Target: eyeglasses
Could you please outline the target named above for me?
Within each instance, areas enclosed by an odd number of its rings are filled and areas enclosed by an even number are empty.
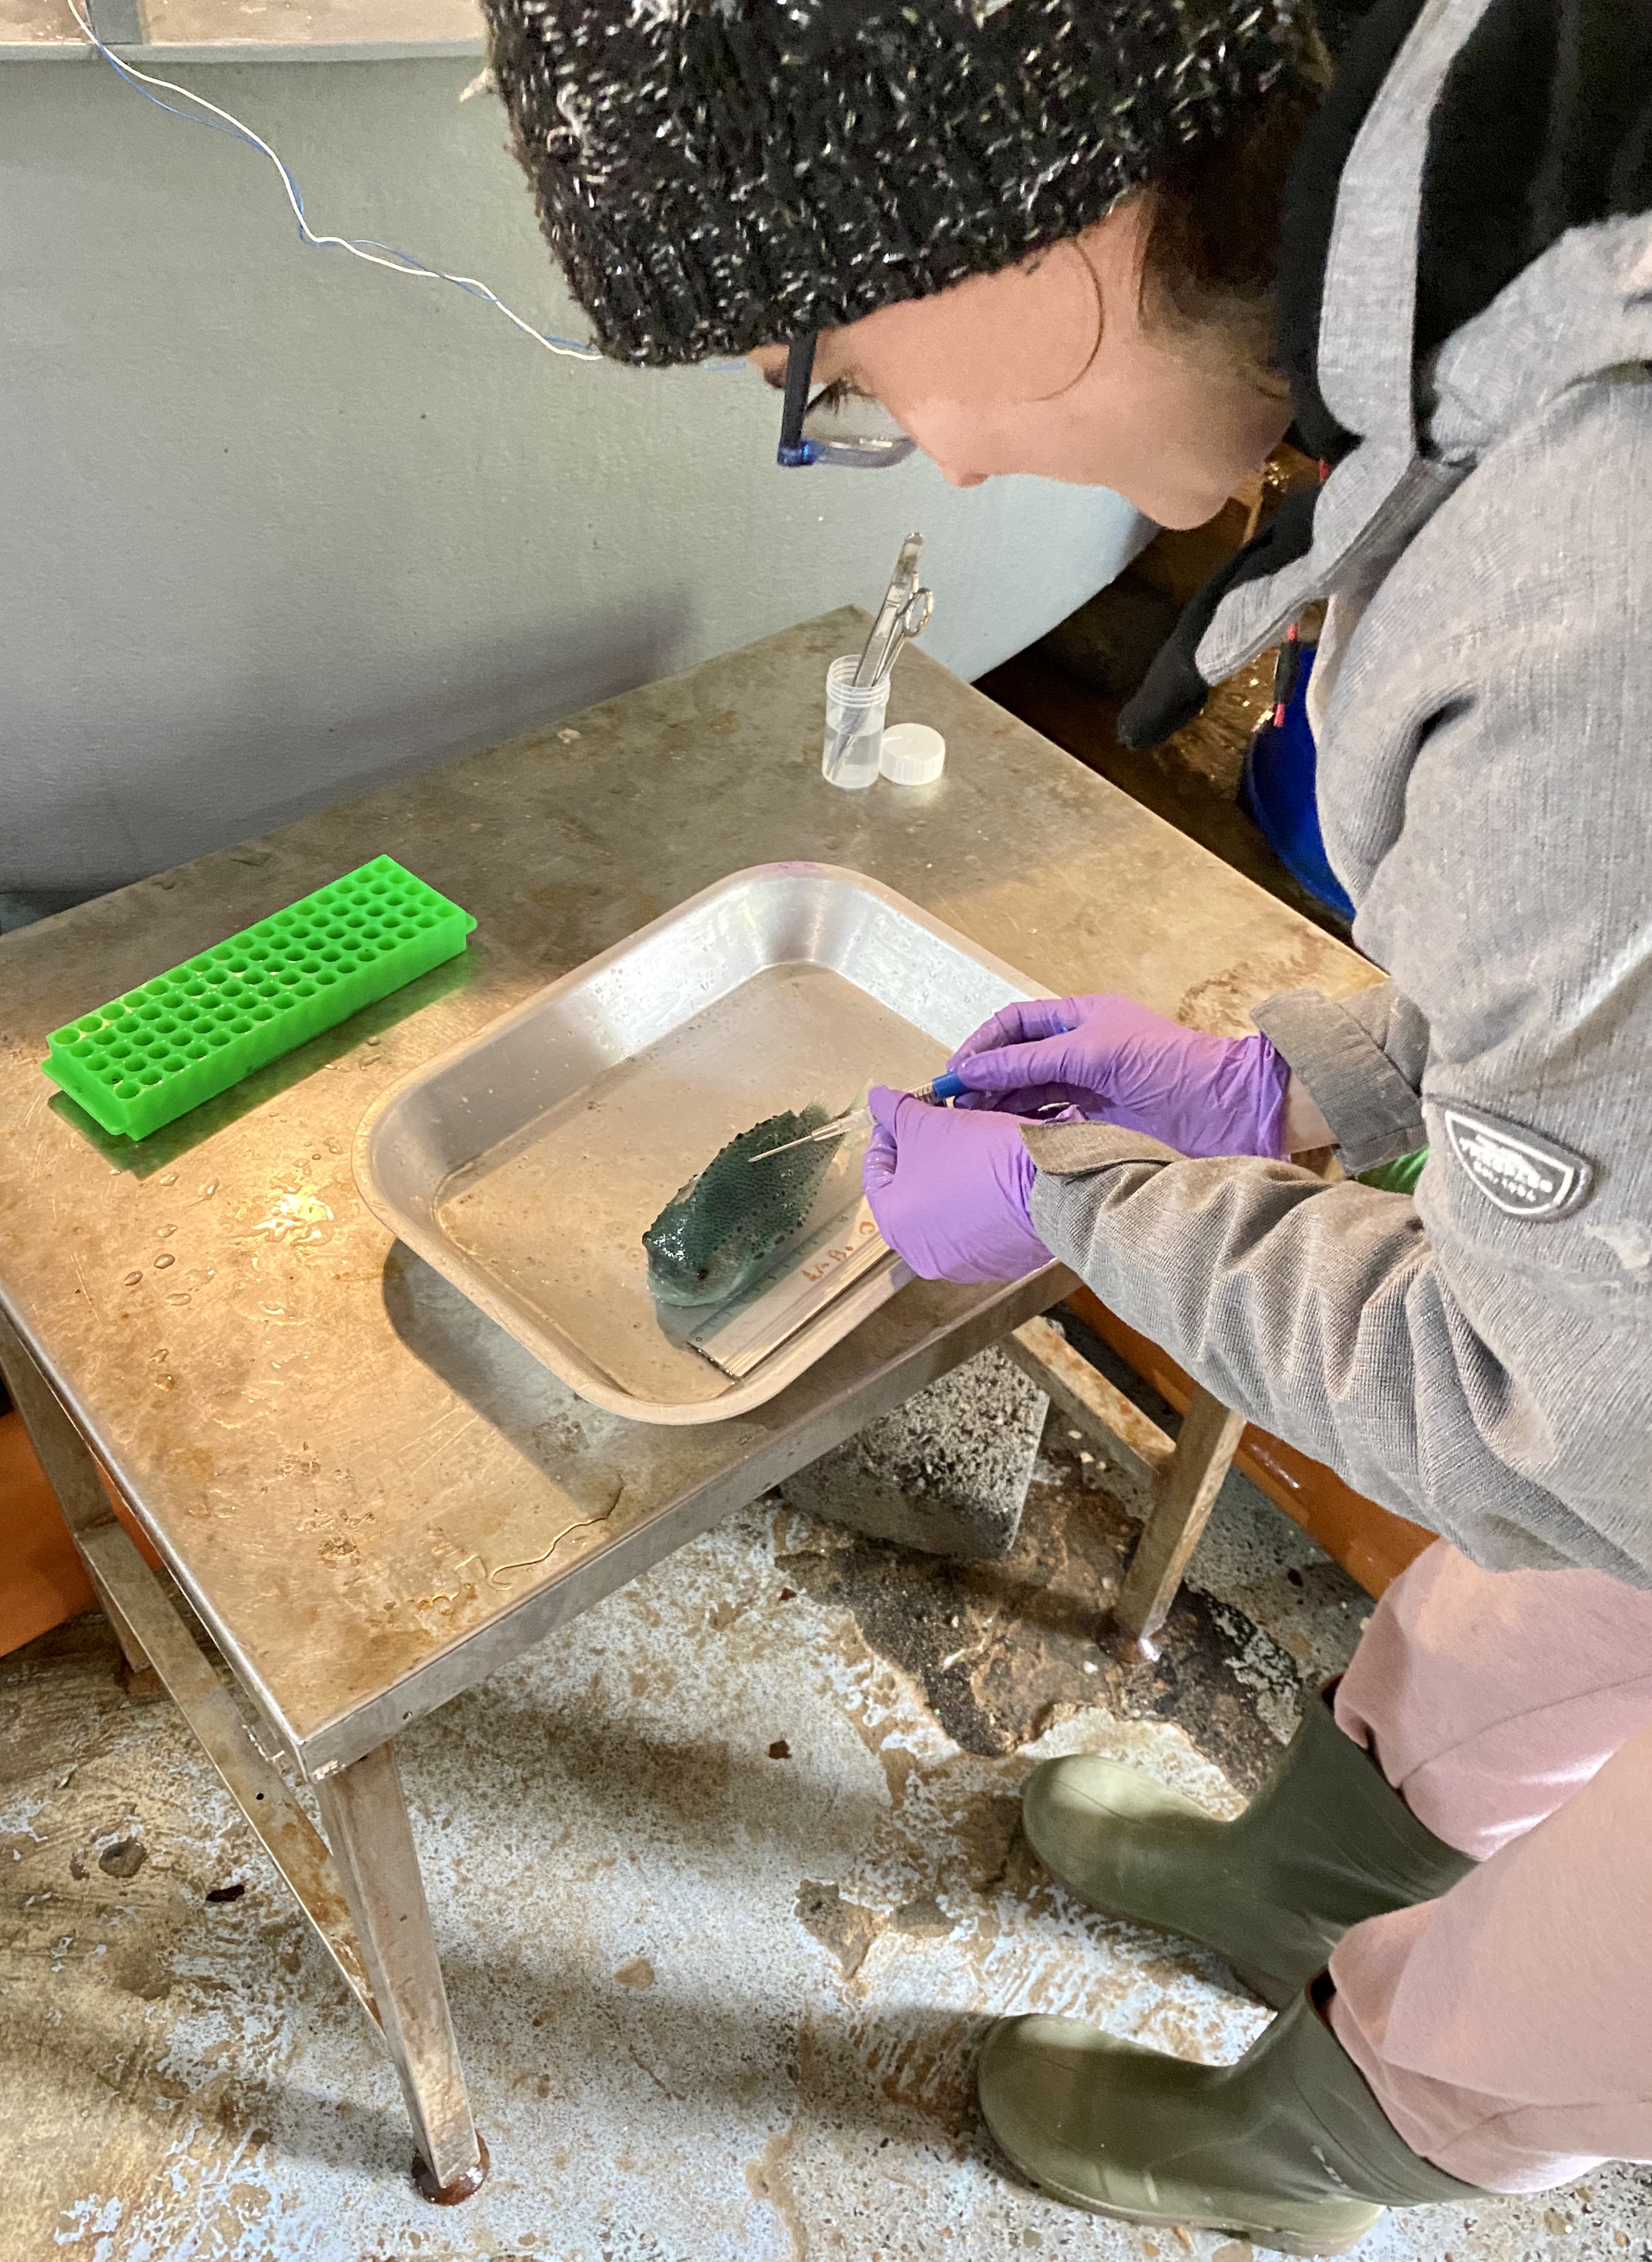
[[[877,469],[901,463],[914,452],[916,444],[876,402],[855,396],[841,400],[830,387],[811,403],[808,397],[818,334],[809,334],[793,342],[788,353],[778,463],[787,469],[823,463],[850,468]]]

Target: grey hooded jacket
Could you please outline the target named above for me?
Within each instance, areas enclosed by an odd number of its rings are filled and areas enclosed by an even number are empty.
[[[1049,1248],[1224,1400],[1491,1567],[1589,1566],[1652,1587],[1652,218],[1618,220],[1567,234],[1441,348],[1416,406],[1411,328],[1421,181],[1430,112],[1486,0],[1428,0],[1361,128],[1340,184],[1319,335],[1319,382],[1328,406],[1361,440],[1321,491],[1309,553],[1223,600],[1196,654],[1212,683],[1270,645],[1312,599],[1332,599],[1318,663],[1320,814],[1330,858],[1358,909],[1354,940],[1393,978],[1343,1003],[1289,992],[1255,1014],[1327,1117],[1350,1174],[1427,1144],[1431,1155],[1413,1199],[1261,1160],[1196,1160],[1102,1125],[1032,1128],[1034,1224]]]

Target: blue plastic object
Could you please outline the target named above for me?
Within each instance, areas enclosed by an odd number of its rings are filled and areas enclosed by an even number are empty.
[[[934,1099],[939,1103],[953,1100],[968,1089],[962,1078],[953,1072],[945,1071],[934,1079],[930,1088]]]
[[[1317,807],[1317,751],[1304,706],[1315,655],[1311,648],[1303,649],[1296,686],[1278,726],[1269,720],[1257,731],[1246,752],[1241,780],[1240,803],[1294,877],[1322,903],[1351,923],[1355,908],[1332,872],[1325,854]]]

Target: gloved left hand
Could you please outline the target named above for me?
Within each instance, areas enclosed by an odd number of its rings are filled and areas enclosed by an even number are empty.
[[[1050,1254],[1031,1227],[1029,1203],[1036,1169],[1022,1139],[1022,1120],[1003,1113],[951,1111],[878,1085],[867,1096],[877,1125],[863,1163],[863,1185],[882,1238],[922,1277],[969,1284],[1016,1279],[1050,1261]]]
[[[1258,1155],[1281,1159],[1288,1151],[1287,1105],[1290,1068],[1264,1034],[1231,1040],[1182,1026],[1121,995],[1091,994],[1061,999],[1018,1001],[1002,1009],[967,1039],[947,1065],[969,1087],[958,1103],[965,1111],[1001,1107],[1025,1116],[1049,1104],[1074,1104],[1084,1116],[1148,1134],[1192,1157]]]

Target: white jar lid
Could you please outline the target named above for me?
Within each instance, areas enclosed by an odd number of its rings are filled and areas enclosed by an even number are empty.
[[[899,784],[929,783],[942,775],[945,757],[945,740],[940,732],[930,726],[916,723],[905,723],[887,728],[883,733],[880,767],[884,778]]]

